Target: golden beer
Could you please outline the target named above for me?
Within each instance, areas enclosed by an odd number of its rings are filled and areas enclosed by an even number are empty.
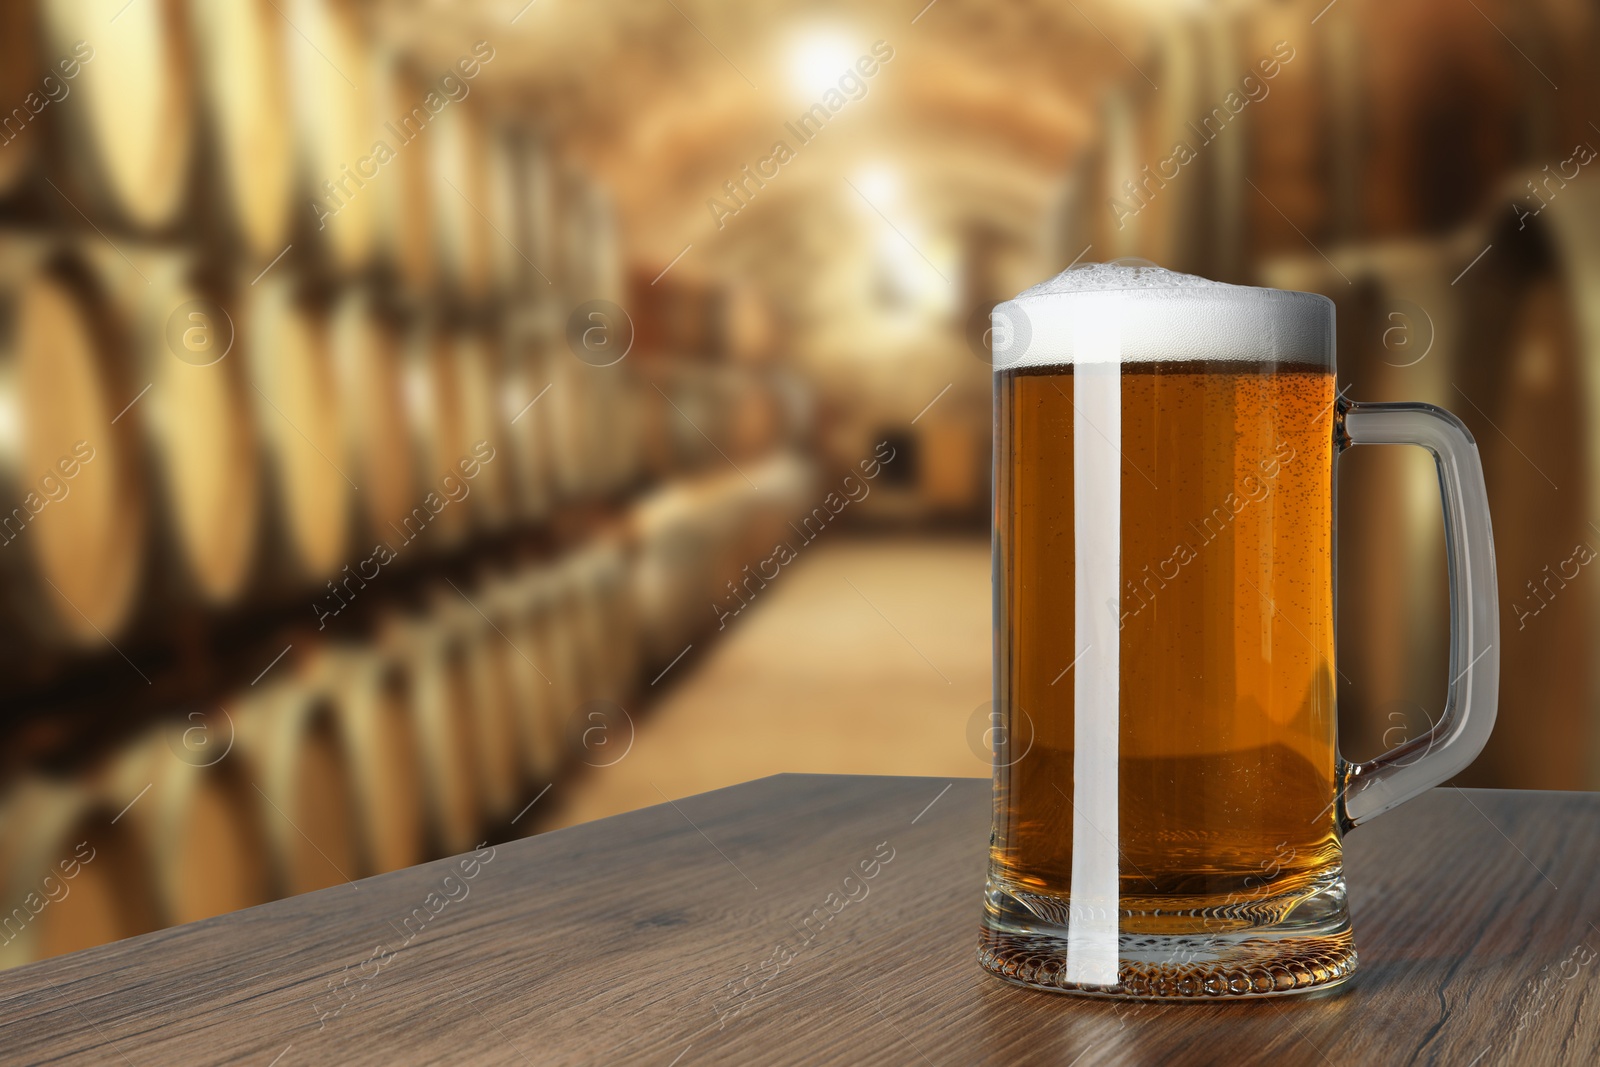
[[[1336,984],[1355,968],[1341,860],[1341,832],[1357,822],[1342,806],[1353,784],[1336,748],[1332,475],[1346,415],[1335,394],[1330,310],[1323,298],[1206,283],[1161,271],[1132,271],[1132,293],[1098,289],[1128,281],[1128,269],[1098,267],[1087,288],[1045,293],[1011,307],[1011,359],[996,338],[995,538],[996,710],[995,810],[979,961],[1005,978],[1046,989],[1164,998],[1276,994]],[[1393,753],[1358,770],[1410,782],[1424,755]],[[1407,795],[1362,798],[1357,810],[1383,811]]]
[[[1121,533],[1119,791],[1122,906],[1130,912],[1132,931],[1206,937],[1248,925],[1223,915],[1259,915],[1337,877],[1339,857],[1332,797],[1335,779],[1330,568],[1333,377],[1326,368],[1152,363],[1121,367]],[[1027,368],[1000,374],[996,381],[1000,454],[995,506],[1011,518],[1005,539],[996,543],[1000,631],[999,704],[1013,716],[1009,739],[1032,748],[999,770],[992,870],[1017,895],[1065,898],[1071,882],[1074,688],[1063,673],[1078,655],[1070,604],[1074,590],[1073,500],[1074,378],[1070,368]]]

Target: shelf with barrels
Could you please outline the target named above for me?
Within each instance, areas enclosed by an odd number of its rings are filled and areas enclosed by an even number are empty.
[[[1495,528],[1504,674],[1500,726],[1461,784],[1569,789],[1600,788],[1600,677],[1590,665],[1600,594],[1586,563],[1600,555],[1600,323],[1600,179],[1592,172],[1600,135],[1588,122],[1600,99],[1592,53],[1600,28],[1595,14],[1557,4],[1489,5],[1481,12],[1432,0],[1403,10],[1364,0],[1333,7],[1308,28],[1324,5],[1295,3],[1175,20],[1138,60],[1160,92],[1135,75],[1106,97],[1101,137],[1084,152],[1061,189],[1053,243],[1061,263],[1131,256],[1227,280],[1324,293],[1337,305],[1340,387],[1354,400],[1429,402],[1452,410],[1468,424],[1483,454]],[[1363,759],[1432,728],[1457,665],[1448,664],[1444,544],[1431,459],[1412,449],[1355,449],[1340,460],[1340,510],[1367,520],[1339,525],[1339,626],[1341,737],[1349,758]]]
[[[13,431],[0,468],[3,599],[16,632],[7,652],[23,685],[49,686],[73,657],[162,641],[185,614],[227,613],[281,604],[342,580],[381,545],[408,564],[458,553],[470,538],[499,538],[546,524],[559,506],[623,495],[641,480],[637,440],[595,427],[629,427],[637,386],[625,370],[602,371],[577,362],[540,323],[509,316],[461,320],[429,308],[396,308],[370,283],[311,290],[286,269],[251,283],[179,252],[126,245],[116,252],[80,238],[0,237],[0,301],[6,308],[0,356],[8,372],[0,383]]]
[[[565,320],[585,300],[626,300],[614,221],[604,191],[540,131],[537,102],[492,98],[481,76],[495,61],[493,42],[466,45],[458,61],[435,70],[388,42],[376,6],[337,0],[166,0],[124,5],[24,2],[0,6],[0,612],[7,686],[0,709],[0,967],[344,881],[525,832],[517,812],[582,763],[579,709],[596,700],[623,708],[708,625],[726,582],[763,555],[806,494],[810,469],[793,455],[804,415],[767,368],[726,365],[702,349],[596,366],[573,353]]]
[[[622,499],[646,481],[704,461],[687,447],[648,448],[635,414],[650,405],[656,437],[686,440],[631,368],[586,367],[566,351],[563,315],[581,300],[618,295],[616,239],[604,193],[539,135],[535,107],[487,102],[476,81],[495,59],[491,42],[472,44],[455,63],[436,71],[385,42],[371,7],[339,0],[253,0],[234,6],[166,0],[117,12],[118,33],[104,35],[94,10],[25,2],[0,13],[6,81],[21,108],[0,136],[0,292],[4,397],[16,414],[0,467],[5,579],[0,591],[19,638],[6,646],[25,694],[53,685],[84,654],[114,661],[106,643],[158,641],[336,580],[377,539],[396,537],[424,558],[462,552],[469,539],[502,538],[536,527],[574,536],[567,512]],[[422,503],[452,496],[443,479],[471,482],[466,499],[433,517]]]
[[[1590,584],[1589,564],[1599,557],[1600,472],[1600,324],[1593,314],[1600,292],[1600,193],[1575,182],[1525,223],[1515,210],[1544,177],[1542,170],[1513,171],[1500,186],[1502,202],[1447,235],[1327,247],[1328,261],[1314,255],[1277,257],[1261,265],[1266,284],[1324,292],[1335,301],[1341,342],[1340,382],[1356,400],[1429,402],[1452,410],[1468,425],[1482,453],[1495,528],[1503,688],[1501,724],[1464,780],[1472,784],[1581,789],[1600,783],[1600,682],[1590,665],[1600,588]],[[1432,460],[1393,450],[1354,451],[1341,462],[1341,506],[1396,516],[1390,522],[1342,525],[1338,533],[1341,571],[1341,667],[1366,694],[1348,698],[1363,713],[1359,744],[1375,752],[1390,729],[1427,729],[1452,674],[1443,642],[1447,624],[1443,536],[1436,510],[1421,507],[1437,482]]]
[[[583,177],[549,154],[527,107],[515,107],[483,89],[497,54],[492,41],[464,43],[459,57],[445,64],[420,61],[390,40],[382,7],[349,0],[248,0],[221,6],[197,0],[161,0],[139,5],[65,4],[20,0],[0,10],[0,193],[9,218],[87,223],[104,235],[188,243],[215,251],[255,273],[293,244],[301,260],[338,275],[379,272],[415,294],[441,289],[468,303],[548,284],[592,288]]]
[[[0,919],[0,965],[7,966],[453,854],[532,829],[516,825],[547,787],[595,751],[590,710],[602,705],[609,729],[633,728],[627,708],[649,677],[713,624],[725,581],[780,538],[782,525],[807,496],[810,469],[791,456],[749,467],[762,489],[753,493],[737,474],[716,472],[645,495],[607,534],[555,560],[494,566],[464,585],[446,577],[404,606],[386,603],[358,634],[303,637],[265,676],[189,702],[60,774],[34,769],[0,792],[0,895],[13,906]]]
[[[1502,180],[1519,167],[1539,168],[1568,158],[1574,145],[1597,137],[1589,122],[1600,87],[1590,56],[1600,36],[1600,16],[1555,2],[1482,4],[1483,10],[1430,0],[1396,9],[1377,0],[1342,3],[1326,11],[1312,0],[1289,3],[1194,13],[1167,20],[1137,56],[1141,70],[1108,91],[1099,105],[1098,134],[1079,154],[1062,186],[1053,223],[1056,254],[1093,260],[1134,257],[1224,280],[1250,282],[1262,257],[1304,253],[1316,246],[1441,234],[1466,223],[1502,193]]]

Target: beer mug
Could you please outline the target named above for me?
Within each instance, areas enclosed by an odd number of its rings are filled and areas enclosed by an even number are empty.
[[[1481,464],[1473,438],[1455,416],[1427,404],[1349,404],[1336,394],[1333,304],[1320,295],[1227,285],[1153,268],[1096,264],[1067,272],[998,306],[992,316],[996,414],[994,504],[995,716],[994,818],[979,955],[983,968],[1019,984],[1050,990],[1174,1000],[1283,995],[1341,984],[1357,967],[1341,859],[1341,835],[1464,769],[1482,749],[1494,722],[1498,681],[1498,623],[1491,531]],[[1335,454],[1360,444],[1420,444],[1436,459],[1443,501],[1451,606],[1451,664],[1447,706],[1433,730],[1367,763],[1346,763],[1336,750],[1333,555]]]

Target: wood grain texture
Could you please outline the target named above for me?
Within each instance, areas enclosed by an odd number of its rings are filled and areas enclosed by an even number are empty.
[[[27,966],[0,976],[0,1054],[7,1062],[186,1063],[424,1063],[907,1063],[1256,1063],[1467,1064],[1592,1063],[1600,1059],[1600,795],[1436,790],[1350,836],[1346,851],[1362,970],[1346,988],[1318,999],[1168,1006],[1059,996],[1011,987],[981,972],[974,959],[990,805],[986,780],[783,775],[496,847],[466,879],[458,857]],[[846,877],[892,853],[834,914]]]

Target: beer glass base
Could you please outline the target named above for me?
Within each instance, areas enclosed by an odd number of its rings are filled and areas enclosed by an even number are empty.
[[[1320,891],[1297,895],[1274,910],[1267,901],[1250,909],[1257,915],[1278,910],[1278,922],[1241,925],[1237,909],[1217,909],[1214,917],[1197,908],[1181,916],[1196,931],[1118,934],[1116,984],[1094,984],[1068,978],[1068,928],[1039,918],[1038,909],[991,883],[978,954],[980,964],[989,972],[1012,983],[1043,990],[1092,996],[1170,1001],[1213,1000],[1303,994],[1332,989],[1349,979],[1357,967],[1341,876],[1330,880]],[[1132,909],[1121,912],[1119,928],[1156,927],[1177,917],[1169,911]]]

